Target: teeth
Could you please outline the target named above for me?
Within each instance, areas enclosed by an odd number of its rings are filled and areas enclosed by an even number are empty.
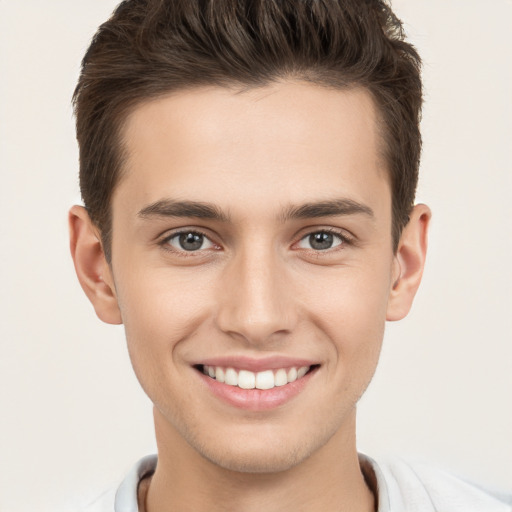
[[[279,369],[276,373],[274,379],[275,386],[282,386],[288,383],[287,374],[286,370],[282,369]]]
[[[237,386],[243,389],[256,389],[265,390],[285,385],[303,377],[309,371],[310,367],[306,366],[298,368],[294,367],[288,369],[268,370],[255,373],[247,370],[236,370],[232,368],[226,368],[203,365],[203,372],[204,374],[221,382],[231,386]]]
[[[252,372],[244,370],[240,370],[238,374],[238,386],[243,389],[254,389],[255,387],[256,379],[256,375]]]
[[[275,380],[274,373],[270,370],[259,372],[256,375],[256,382],[255,387],[262,390],[271,389],[275,386]]]
[[[308,371],[308,367],[302,367],[297,370],[297,379],[299,379],[303,377],[307,372]]]
[[[232,386],[237,386],[238,384],[238,376],[237,372],[233,369],[231,368],[227,368],[225,374],[225,383]]]
[[[220,367],[217,367],[215,371],[215,377],[217,381],[224,383],[225,381],[225,374],[224,370]]]

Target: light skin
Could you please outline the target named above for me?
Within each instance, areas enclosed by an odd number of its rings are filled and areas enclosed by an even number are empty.
[[[397,251],[393,252],[390,186],[372,99],[363,89],[335,90],[297,82],[283,82],[245,91],[213,87],[182,91],[139,105],[128,117],[123,133],[128,156],[124,175],[112,198],[113,232],[111,265],[104,258],[99,233],[81,206],[70,211],[71,248],[79,280],[102,321],[125,324],[129,353],[138,379],[153,402],[159,461],[145,500],[147,511],[267,511],[374,511],[376,502],[360,471],[355,440],[355,405],[372,378],[378,359],[386,320],[399,320],[407,314],[421,279],[425,258],[430,210],[424,205],[416,205],[402,234]],[[292,366],[294,361],[304,361],[311,369],[295,392],[281,395],[263,392],[240,391],[234,402],[226,399],[220,385],[202,373],[202,364],[223,364],[229,356],[230,365],[241,368]]]

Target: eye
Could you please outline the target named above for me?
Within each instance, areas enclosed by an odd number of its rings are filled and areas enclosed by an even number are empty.
[[[316,251],[321,251],[330,249],[338,246],[345,242],[345,240],[341,235],[327,231],[320,231],[311,233],[300,240],[297,247],[304,249],[312,249]]]
[[[193,231],[182,232],[176,233],[164,240],[164,243],[169,245],[179,251],[193,252],[212,248],[216,246],[203,234]]]

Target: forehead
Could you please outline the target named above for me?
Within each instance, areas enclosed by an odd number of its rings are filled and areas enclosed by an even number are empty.
[[[181,91],[138,105],[128,117],[122,133],[127,156],[124,175],[113,197],[129,194],[134,208],[168,196],[182,199],[223,203],[231,209],[257,203],[265,210],[274,205],[293,204],[319,199],[323,200],[342,195],[361,202],[384,202],[383,208],[390,207],[388,179],[380,149],[382,142],[377,127],[377,114],[371,95],[363,89],[336,90],[304,83],[276,83],[268,86],[246,90],[206,87]]]

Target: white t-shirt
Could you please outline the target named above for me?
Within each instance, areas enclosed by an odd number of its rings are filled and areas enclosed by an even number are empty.
[[[372,459],[364,455],[359,455],[361,468],[368,482],[375,486],[378,497],[378,512],[512,512],[512,495],[499,495],[488,492],[447,473],[422,464],[410,464],[400,460],[384,464],[378,464]],[[82,512],[138,512],[137,497],[137,489],[140,481],[154,472],[157,461],[157,455],[150,455],[140,460],[132,469],[118,488],[105,493],[85,508]]]

